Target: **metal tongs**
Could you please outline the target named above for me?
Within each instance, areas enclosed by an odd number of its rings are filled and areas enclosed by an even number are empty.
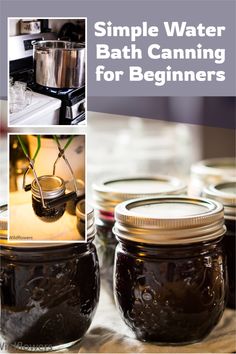
[[[72,141],[75,136],[70,137],[64,147],[63,149],[57,136],[53,136],[58,148],[59,152],[57,157],[53,165],[53,175],[55,175],[57,162],[62,158],[65,162],[69,170],[72,177],[73,182],[75,191],[62,196],[57,198],[53,201],[45,202],[42,189],[38,179],[38,177],[34,167],[35,160],[41,147],[41,138],[42,137],[38,136],[38,145],[35,153],[32,160],[28,154],[24,144],[20,136],[17,137],[25,154],[29,162],[29,165],[23,176],[23,190],[27,191],[31,190],[31,184],[26,185],[25,181],[27,175],[31,168],[38,187],[43,208],[54,208],[63,204],[72,199],[76,199],[79,194],[79,192],[74,174],[71,166],[68,160],[65,155],[65,151]]]
[[[65,203],[70,200],[74,199],[75,200],[79,194],[79,192],[74,174],[71,166],[68,160],[65,155],[65,151],[72,141],[74,137],[74,135],[73,134],[68,140],[63,149],[57,136],[53,136],[54,139],[57,145],[59,152],[57,157],[53,165],[53,175],[55,175],[56,170],[56,166],[59,161],[62,157],[65,162],[70,172],[73,182],[75,191],[73,192],[67,193],[67,194],[57,198],[53,201],[47,203],[47,205],[51,208],[53,208],[60,205]]]
[[[34,153],[32,160],[30,157],[26,149],[26,147],[20,135],[17,136],[20,143],[22,149],[25,155],[29,162],[29,166],[28,167],[24,173],[23,178],[23,188],[26,192],[27,191],[31,190],[31,184],[27,185],[26,184],[26,177],[29,171],[32,170],[37,184],[42,202],[43,207],[46,208],[45,202],[44,201],[42,189],[40,184],[38,178],[35,168],[34,169],[35,160],[38,154],[41,147],[41,137],[39,134],[37,137],[37,148],[35,154]]]

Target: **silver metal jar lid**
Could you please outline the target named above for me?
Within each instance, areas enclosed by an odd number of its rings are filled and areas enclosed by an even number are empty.
[[[153,177],[150,176],[122,177],[100,181],[99,183],[95,183],[93,186],[95,204],[96,208],[109,212],[114,212],[116,205],[122,202],[130,199],[146,197],[152,197],[159,196],[165,194],[178,195],[186,193],[186,185],[179,179],[174,177],[158,175]]]
[[[89,205],[88,204],[86,209],[86,204],[85,200],[82,200],[76,204],[76,215],[79,221],[85,222],[85,217],[87,214],[87,239],[93,238],[95,236],[96,230],[94,214],[94,209]]]
[[[115,210],[115,218],[116,222],[114,228],[114,233],[118,238],[135,242],[142,243],[162,245],[170,245],[185,244],[209,241],[217,238],[221,236],[225,233],[223,205],[219,202],[207,199],[176,196],[165,196],[154,198],[136,199],[124,202],[118,205]]]
[[[231,181],[227,182],[223,182],[215,185],[211,185],[208,187],[204,189],[203,195],[209,198],[211,198],[220,202],[224,205],[224,209],[225,219],[236,220],[236,182],[232,182]]]
[[[223,179],[230,179],[235,180],[236,176],[236,160],[233,158],[225,157],[227,158],[214,158],[200,161],[192,166],[191,169],[191,173],[200,177],[201,177],[202,180],[206,181],[210,179],[215,181],[215,183],[219,182]]]
[[[59,177],[54,175],[43,175],[38,178],[38,180],[42,190],[43,196],[46,199],[53,199],[58,197],[64,194],[65,192],[65,184],[62,178]],[[37,198],[41,198],[40,193],[36,179],[34,179],[31,185],[31,189],[33,196]]]

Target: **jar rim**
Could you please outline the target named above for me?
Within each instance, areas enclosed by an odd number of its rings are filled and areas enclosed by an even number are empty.
[[[210,198],[216,200],[220,202],[224,205],[224,209],[225,219],[236,220],[236,181],[223,181],[223,182],[215,184],[213,184],[205,188],[202,194],[208,198]]]
[[[107,179],[103,179],[93,184],[94,199],[95,203],[95,208],[101,210],[108,212],[114,212],[115,207],[120,203],[130,199],[160,196],[164,194],[179,195],[185,193],[187,189],[186,184],[178,178],[164,175],[157,175],[153,176],[147,175],[135,175],[133,176],[117,176]]]
[[[236,162],[235,158],[227,157],[223,157],[225,158],[213,158],[199,161],[191,166],[191,173],[197,175],[201,176],[206,178],[214,176],[231,178],[232,177],[234,181],[236,177]]]
[[[115,221],[114,232],[118,239],[125,239],[138,242],[153,244],[181,244],[201,242],[217,238],[221,236],[225,233],[223,205],[216,201],[210,199],[175,196],[164,196],[155,198],[144,198],[129,200],[118,205],[115,210]],[[168,213],[172,213],[172,216],[168,216]],[[162,214],[167,212],[166,217]]]
[[[43,197],[47,199],[53,199],[60,196],[64,194],[66,189],[64,180],[61,177],[53,175],[43,175],[39,177],[38,176],[38,180],[42,190]],[[32,195],[37,198],[41,199],[41,197],[38,185],[36,180],[35,178],[32,182],[31,187]]]

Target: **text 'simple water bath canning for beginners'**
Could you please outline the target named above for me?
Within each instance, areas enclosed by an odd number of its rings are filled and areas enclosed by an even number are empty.
[[[165,194],[184,194],[186,191],[186,185],[177,178],[159,175],[160,176],[150,176],[122,177],[110,179],[107,179],[93,185],[94,197],[97,215],[96,219],[97,235],[97,246],[102,279],[105,287],[109,294],[113,297],[113,270],[115,249],[117,244],[117,241],[113,233],[112,229],[114,225],[114,210],[116,205],[121,202],[126,200],[140,197],[157,196]]]
[[[205,189],[203,194],[208,197],[212,199],[217,200],[223,204],[224,206],[225,223],[227,230],[223,242],[225,249],[227,257],[227,261],[229,280],[229,294],[227,303],[227,307],[234,308],[234,310],[236,305],[235,296],[236,298],[235,290],[235,278],[236,274],[235,270],[236,264],[235,260],[236,254],[236,237],[235,233],[236,213],[236,182],[223,182],[215,185],[212,185]]]
[[[116,303],[125,322],[140,340],[153,341],[162,344],[193,343],[201,340],[208,335],[219,321],[224,311],[227,293],[227,268],[221,240],[225,232],[223,207],[220,203],[206,199],[192,199],[187,197],[169,196],[131,200],[120,204],[116,207],[114,232],[119,241],[116,251],[114,289]]]
[[[31,351],[35,351],[41,347],[43,351],[52,350],[58,350],[72,345],[80,340],[88,329],[93,319],[98,302],[100,285],[99,280],[99,268],[96,250],[93,241],[95,234],[94,224],[88,229],[87,242],[59,244],[25,243],[11,243],[1,240],[1,332],[5,342],[16,347]]]

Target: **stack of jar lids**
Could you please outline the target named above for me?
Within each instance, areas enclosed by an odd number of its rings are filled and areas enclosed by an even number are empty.
[[[224,218],[223,208],[222,204],[212,200],[200,198],[193,198],[181,196],[162,196],[164,197],[139,199],[127,201],[118,205],[115,210],[115,218],[116,222],[114,228],[115,235],[120,239],[126,239],[134,242],[163,245],[187,244],[191,243],[206,242],[210,240],[218,238],[225,233]]]
[[[96,231],[94,216],[94,209],[89,205],[86,206],[85,200],[81,200],[81,201],[77,203],[76,208],[76,215],[78,219],[78,223],[81,223],[85,225],[86,219],[86,214],[87,216],[87,240],[91,240],[90,239],[95,237]]]
[[[81,196],[81,195],[85,194],[85,186],[84,182],[80,179],[76,179],[77,191],[77,196]],[[66,189],[71,192],[71,191],[75,191],[74,181],[72,180],[65,182]]]
[[[6,204],[0,206],[0,238],[1,240],[5,240],[7,239],[8,221],[8,209]]]
[[[195,164],[191,167],[191,173],[194,175],[198,176],[203,181],[207,183],[208,184],[215,184],[220,182],[225,179],[235,181],[236,177],[236,160],[233,158],[211,158],[213,159],[203,160]]]
[[[222,203],[224,206],[225,219],[236,220],[236,182],[232,182],[231,181],[227,182],[223,182],[215,185],[211,185],[204,190],[203,194],[207,197],[218,201]]]
[[[95,207],[100,210],[113,213],[116,205],[124,201],[131,199],[145,197],[153,197],[162,195],[166,194],[177,195],[184,194],[186,191],[186,185],[181,181],[177,178],[166,176],[159,175],[154,177],[148,176],[139,176],[122,178],[122,177],[106,180],[101,181],[93,185]]]

